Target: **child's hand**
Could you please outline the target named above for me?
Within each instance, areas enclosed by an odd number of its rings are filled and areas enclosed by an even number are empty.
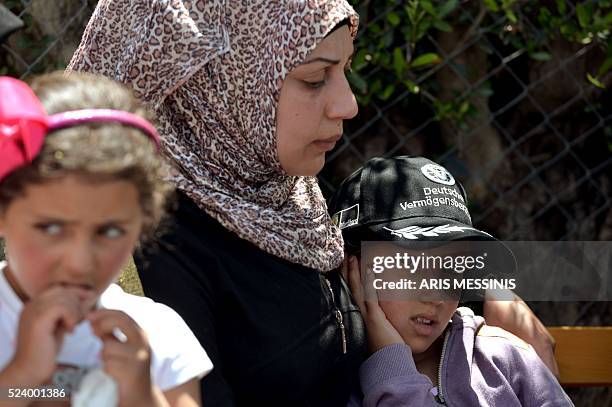
[[[145,333],[128,315],[120,311],[112,310],[97,310],[90,313],[88,318],[96,335],[103,341],[103,348],[101,352],[101,358],[104,363],[104,370],[117,381],[119,389],[120,406],[154,406],[156,397],[152,384],[150,371],[151,353]]]
[[[20,317],[15,356],[8,368],[15,372],[17,381],[21,384],[35,386],[47,383],[50,379],[56,367],[56,358],[61,346],[65,332],[71,332],[77,324],[84,319],[92,300],[95,295],[92,291],[73,287],[69,288],[54,285],[35,298],[26,303]]]
[[[366,326],[369,350],[373,353],[386,346],[399,343],[404,344],[405,342],[398,332],[389,321],[379,304],[377,297],[366,300],[365,291],[361,279],[359,263],[355,256],[350,256],[350,258],[344,260],[343,269],[348,275],[348,281],[351,292],[356,303],[360,309]],[[368,298],[374,297],[376,293],[369,293]],[[368,283],[368,289],[374,290],[373,286]]]

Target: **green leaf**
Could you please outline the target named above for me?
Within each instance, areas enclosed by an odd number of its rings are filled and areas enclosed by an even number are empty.
[[[370,94],[366,95],[362,95],[356,94],[356,98],[359,105],[362,106],[368,106],[371,101],[371,96]]]
[[[605,89],[606,88],[604,84],[599,81],[599,80],[588,73],[587,74],[587,78],[590,83],[597,87],[601,89]]]
[[[559,30],[560,32],[564,37],[565,38],[569,40],[570,39],[574,36],[576,29],[574,26],[568,23],[564,23],[566,24],[562,24]]]
[[[606,27],[610,27],[612,24],[612,12],[609,12],[603,19],[603,23]]]
[[[373,24],[369,24],[367,27],[368,31],[370,32],[375,36],[381,33],[381,28],[378,24],[374,23]]]
[[[361,48],[355,55],[352,62],[352,70],[357,72],[364,68],[367,64],[367,60],[366,57],[368,54],[368,50]]]
[[[410,22],[414,24],[414,23],[416,19],[417,10],[415,5],[412,3],[407,4],[409,5],[404,6],[404,9],[408,17]]]
[[[376,79],[372,85],[371,86],[370,93],[373,94],[377,94],[382,88],[382,83],[380,79]]]
[[[508,7],[505,11],[506,16],[510,22],[515,23],[519,22],[518,21],[518,19],[514,11],[509,8]]]
[[[497,12],[499,11],[499,7],[496,1],[497,0],[484,0],[484,3],[486,7],[487,8],[492,12]]]
[[[401,48],[400,47],[396,47],[393,52],[393,68],[396,76],[399,77],[403,76],[407,66],[405,58]]]
[[[401,21],[400,17],[397,13],[393,12],[391,12],[387,14],[387,19],[391,25],[395,27],[399,25]]]
[[[540,8],[538,16],[538,20],[540,24],[544,25],[548,25],[551,20],[552,14],[547,8],[543,6],[543,7]]]
[[[434,16],[440,12],[436,12],[435,8],[431,2],[427,0],[422,0],[420,3],[421,8],[431,15]]]
[[[387,49],[392,45],[394,37],[394,32],[393,30],[389,30],[389,31],[385,33],[382,39],[382,42],[380,43],[384,44],[384,49]]]
[[[578,19],[578,21],[581,27],[584,28],[588,26],[590,21],[591,21],[593,11],[591,5],[588,5],[584,3],[583,3],[576,5],[576,11]]]
[[[391,54],[388,52],[383,52],[379,54],[379,64],[385,67],[390,67],[391,65]]]
[[[445,17],[456,9],[458,5],[458,0],[449,0],[441,6],[438,10],[438,18],[441,19],[445,18]]]
[[[379,95],[380,99],[385,100],[389,99],[392,94],[393,94],[395,90],[395,86],[392,84],[390,84],[386,86],[383,92]]]
[[[419,25],[418,26],[417,32],[415,40],[418,41],[422,38],[424,37],[427,32],[431,27],[432,24],[430,19],[426,19],[428,20],[421,21]]]
[[[458,115],[461,116],[465,115],[465,113],[467,113],[470,107],[470,105],[469,101],[465,101],[463,102],[462,102],[459,108]]]
[[[353,88],[358,91],[358,93],[362,94],[366,94],[368,89],[367,90],[368,86],[367,83],[361,76],[354,72],[349,71],[347,74],[348,79]]]
[[[612,67],[612,56],[607,58],[606,58],[600,67],[598,71],[597,76],[600,77],[606,74]]]
[[[529,54],[529,56],[533,59],[537,61],[548,61],[552,59],[552,55],[550,53],[541,51],[542,52],[534,52]]]
[[[441,62],[441,59],[439,55],[434,53],[427,53],[420,56],[413,60],[410,66],[414,69],[424,68]]]
[[[451,25],[446,22],[442,20],[436,20],[433,22],[433,26],[437,29],[444,32],[452,32],[452,28]]]
[[[403,81],[402,82],[410,92],[414,94],[418,94],[420,92],[420,88],[417,84],[410,80],[407,79]]]
[[[565,15],[567,10],[567,6],[566,5],[565,0],[556,0],[557,8],[560,15]]]

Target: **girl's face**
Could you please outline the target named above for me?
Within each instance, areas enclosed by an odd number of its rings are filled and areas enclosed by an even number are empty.
[[[278,158],[283,169],[288,175],[314,176],[322,169],[325,161],[325,153],[333,149],[337,141],[343,136],[343,120],[353,118],[357,113],[358,107],[344,72],[350,65],[350,59],[353,52],[352,38],[348,26],[343,26],[326,37],[308,56],[305,62],[293,69],[286,78],[282,87],[277,112],[277,121],[276,125]]]
[[[115,280],[135,247],[143,225],[143,217],[137,189],[132,183],[125,181],[109,181],[92,183],[75,175],[67,176],[38,185],[27,185],[24,195],[13,200],[0,214],[0,236],[4,238],[8,265],[6,269],[8,280],[23,301],[37,296],[45,290],[56,285],[86,289],[96,298]]]

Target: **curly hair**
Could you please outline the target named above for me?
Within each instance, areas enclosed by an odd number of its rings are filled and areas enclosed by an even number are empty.
[[[140,204],[145,218],[141,238],[150,237],[165,213],[166,204],[173,188],[163,179],[167,169],[153,142],[140,130],[117,123],[91,123],[54,131],[46,136],[42,149],[33,162],[16,170],[0,182],[0,211],[5,210],[16,197],[23,196],[28,185],[39,184],[74,173],[88,182],[123,181],[131,182],[138,190]],[[36,77],[30,85],[41,101],[48,114],[88,108],[115,109],[130,112],[149,120],[150,114],[126,87],[105,77],[79,73],[64,75],[61,71]]]

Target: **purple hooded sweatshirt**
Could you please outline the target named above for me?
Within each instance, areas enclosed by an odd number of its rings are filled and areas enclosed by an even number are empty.
[[[499,328],[486,326],[482,317],[475,316],[469,308],[458,308],[446,330],[439,374],[439,384],[436,389],[429,378],[417,371],[409,345],[397,344],[384,347],[369,357],[362,365],[359,372],[363,399],[354,394],[349,402],[350,407],[364,406],[368,407],[447,406],[573,406],[572,402],[565,393],[556,379],[534,351],[532,347],[513,335]]]

